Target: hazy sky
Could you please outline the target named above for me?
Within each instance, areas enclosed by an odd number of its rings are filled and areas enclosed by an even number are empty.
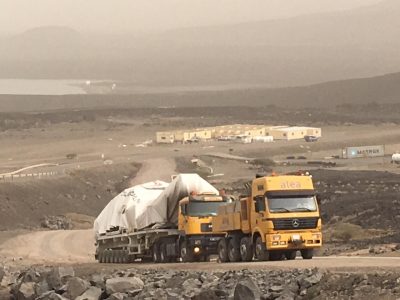
[[[347,9],[376,3],[383,0],[0,0],[0,31],[13,33],[20,32],[34,27],[52,25],[69,26],[80,31],[101,32],[124,32],[128,31],[137,32],[155,31],[179,27],[233,23],[256,20],[286,17],[315,12]]]

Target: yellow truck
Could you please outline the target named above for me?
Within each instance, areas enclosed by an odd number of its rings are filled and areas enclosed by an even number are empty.
[[[181,258],[183,262],[203,261],[207,261],[212,254],[217,254],[217,245],[220,239],[224,238],[224,233],[217,232],[213,231],[211,220],[217,213],[218,207],[230,201],[228,197],[214,194],[192,194],[179,201],[178,206],[173,208],[172,211],[178,211],[178,223],[169,223],[159,228],[148,228],[132,232],[108,232],[96,238],[96,251],[95,258],[102,263],[124,263],[131,262],[136,259],[151,260],[155,263],[160,263],[175,262]]]
[[[183,199],[179,202],[178,223],[180,252],[180,256],[183,262],[202,261],[208,261],[211,254],[216,254],[219,240],[224,237],[224,233],[215,231],[213,231],[212,224],[212,218],[217,215],[218,208],[229,200],[227,197],[216,195],[192,195]]]
[[[257,176],[249,185],[249,195],[231,203],[226,204],[219,207],[217,216],[213,217],[212,224],[213,232],[225,232],[225,236],[218,242],[217,249],[220,262],[252,261],[253,257],[258,260],[280,260],[285,258],[289,260],[295,259],[299,250],[303,259],[311,259],[313,255],[313,250],[321,247],[322,243],[321,220],[316,192],[313,185],[312,178],[308,173],[299,175],[285,175]]]

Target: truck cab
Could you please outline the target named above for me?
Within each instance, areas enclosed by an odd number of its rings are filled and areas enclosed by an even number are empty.
[[[262,259],[266,248],[272,256],[278,256],[282,253],[289,259],[295,257],[296,251],[300,250],[302,257],[306,259],[312,258],[313,254],[313,249],[321,247],[322,243],[321,224],[320,214],[317,200],[311,177],[307,175],[303,176],[285,175],[281,176],[273,176],[258,178],[253,181],[252,188],[250,225],[255,245],[255,256]]]
[[[219,241],[224,235],[224,233],[213,231],[212,224],[212,218],[216,216],[220,206],[230,201],[230,199],[224,196],[209,194],[203,194],[201,195],[191,195],[183,199],[179,202],[178,223],[178,227],[180,238],[179,244],[180,246],[180,256],[184,262],[197,261],[204,261],[208,260],[210,255],[217,254],[217,245]]]
[[[307,174],[299,175],[284,175],[278,176],[274,175],[255,178],[251,183],[249,191],[249,196],[241,198],[237,203],[229,204],[219,209],[218,216],[214,218],[213,230],[226,232],[226,237],[218,244],[218,252],[221,261],[250,261],[254,257],[259,260],[266,260],[295,259],[298,250],[304,259],[311,259],[313,255],[313,250],[322,246],[321,220],[318,203],[311,176]]]

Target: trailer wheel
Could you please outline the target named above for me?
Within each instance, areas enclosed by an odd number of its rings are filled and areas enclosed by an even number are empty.
[[[301,254],[303,259],[312,259],[313,257],[313,249],[303,249],[302,251],[301,249]]]
[[[111,254],[110,250],[104,250],[104,262],[106,263],[110,263],[111,261]]]
[[[219,260],[223,263],[228,262],[227,247],[225,238],[222,238],[218,243],[217,247]]]
[[[240,246],[236,239],[233,238],[229,240],[228,245],[228,257],[231,262],[237,262],[241,260],[240,250]]]
[[[110,254],[109,255],[110,259],[110,263],[115,263],[115,251],[111,249],[109,251]]]
[[[265,245],[260,236],[256,238],[255,252],[255,256],[258,260],[262,261],[266,261],[269,260],[269,251],[267,250]]]
[[[98,255],[98,262],[100,263],[104,263],[104,252],[102,251],[100,251]]]
[[[159,249],[160,249],[159,254],[160,252],[160,261],[161,263],[165,263],[169,262],[169,260],[167,254],[166,244],[165,243],[161,243]]]
[[[194,261],[194,257],[192,252],[188,249],[186,240],[181,243],[180,250],[180,254],[183,262],[192,262]]]
[[[124,264],[124,250],[118,250],[117,255],[117,259],[118,263],[122,264],[123,262]]]
[[[160,257],[159,248],[157,243],[155,243],[152,248],[152,258],[154,263],[159,263],[160,261]]]
[[[252,240],[248,237],[243,237],[240,242],[240,253],[242,261],[243,261],[247,262],[252,260],[253,258],[254,253],[253,248],[251,241]]]
[[[294,260],[296,258],[297,252],[296,250],[291,250],[293,251],[287,251],[285,252],[285,256],[287,260]]]

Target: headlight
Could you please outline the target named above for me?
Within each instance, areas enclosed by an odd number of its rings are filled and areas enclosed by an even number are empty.
[[[195,247],[194,249],[194,253],[199,253],[200,252],[200,248],[199,247]]]
[[[272,237],[273,241],[279,241],[281,238],[281,236],[279,235],[273,235]]]

